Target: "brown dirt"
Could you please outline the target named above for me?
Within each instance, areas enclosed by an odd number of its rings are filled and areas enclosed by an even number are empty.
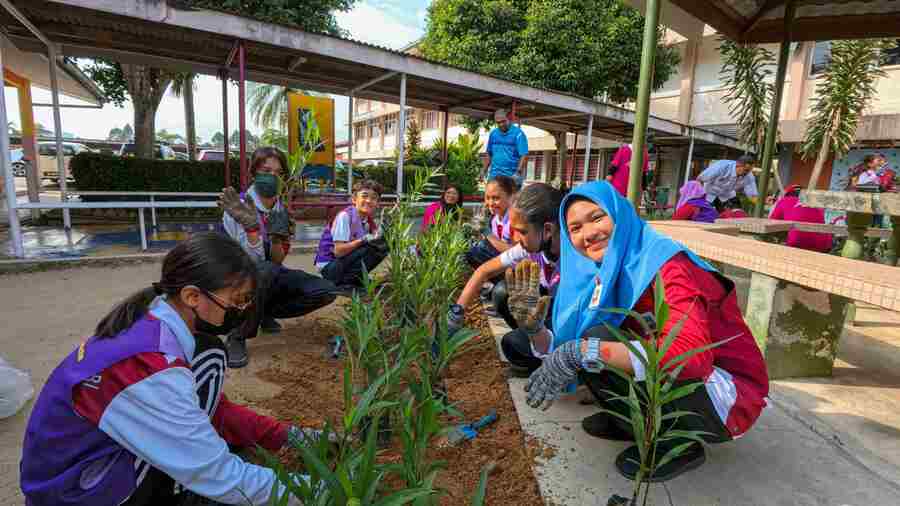
[[[539,506],[543,504],[532,470],[532,463],[541,450],[526,444],[506,381],[505,367],[498,357],[486,320],[478,306],[477,311],[470,311],[470,327],[482,329],[482,336],[451,365],[446,381],[450,398],[468,421],[479,418],[493,409],[497,411],[498,421],[484,430],[478,437],[457,447],[434,448],[429,454],[433,459],[447,461],[447,468],[439,474],[436,486],[445,490],[439,502],[441,506],[466,505],[477,485],[482,467],[492,461],[497,464],[488,481],[487,505]],[[328,339],[340,333],[339,318],[314,319],[307,317],[294,326],[286,328],[279,337],[290,343],[263,368],[255,372],[256,377],[267,385],[278,386],[259,398],[245,397],[253,406],[282,420],[306,426],[321,427],[326,420],[337,420],[342,414],[341,361],[328,358]],[[294,458],[290,452],[280,455],[283,461]],[[395,456],[390,448],[383,457],[390,460]]]

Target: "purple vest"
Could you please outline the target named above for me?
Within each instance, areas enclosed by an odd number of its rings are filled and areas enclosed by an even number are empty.
[[[55,505],[113,506],[120,504],[132,494],[137,485],[136,457],[103,432],[90,421],[81,417],[74,409],[72,395],[74,387],[116,363],[140,353],[151,352],[162,352],[181,357],[183,352],[174,337],[160,320],[147,316],[114,338],[100,339],[93,337],[66,357],[50,376],[35,404],[26,429],[20,466],[21,486],[28,506]],[[80,361],[78,352],[84,350]]]
[[[688,201],[687,203],[698,208],[697,214],[693,217],[692,221],[711,223],[715,223],[715,221],[718,217],[718,213],[714,207],[707,201],[705,197],[699,197]]]
[[[316,256],[314,261],[316,265],[329,263],[335,259],[334,250],[334,241],[332,237],[331,226],[329,223],[324,229],[320,239]],[[351,223],[350,232],[350,241],[355,241],[365,236],[367,232],[360,216],[355,207],[351,205],[340,212],[347,212],[350,218]]]

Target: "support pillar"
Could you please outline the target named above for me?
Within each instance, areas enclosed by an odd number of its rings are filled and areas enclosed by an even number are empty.
[[[863,213],[848,211],[846,213],[846,222],[848,235],[841,252],[842,257],[854,259],[861,259],[863,254],[865,241],[865,234],[872,221],[872,215],[867,213]]]
[[[656,48],[657,44],[657,30],[661,0],[646,0],[645,19],[643,38],[638,94],[636,102],[635,121],[632,142],[632,151],[627,196],[635,209],[639,208],[642,171],[649,110],[649,105]]]
[[[33,110],[33,102],[31,94],[31,81],[22,78],[16,80],[17,93],[22,136],[22,144],[24,155],[31,163],[31,170],[26,172],[26,180],[29,202],[39,202],[40,196],[41,182],[39,172],[39,151],[37,145],[35,124]],[[36,221],[40,216],[40,210],[34,208],[31,212],[32,220]]]
[[[749,299],[745,319],[756,341],[764,355],[770,379],[797,377],[831,376],[840,338],[851,301],[844,297],[808,288],[762,274],[754,272],[751,279]]]
[[[249,178],[246,147],[246,47],[242,40],[238,47],[239,81],[239,104],[238,102],[239,116],[240,168],[240,179],[241,189],[244,190],[249,186]]]
[[[9,227],[9,232],[13,247],[13,253],[16,258],[24,258],[24,250],[21,230],[18,216],[15,184],[15,180],[9,155],[9,131],[5,126],[0,136],[0,153],[4,154],[0,158],[0,169],[2,169],[3,189],[5,196]],[[0,101],[0,124],[8,126],[8,120],[5,99]],[[3,75],[2,51],[0,51],[0,76]]]
[[[589,118],[586,141],[585,142],[584,178],[582,182],[587,183],[589,180],[589,171],[591,150],[592,140],[592,133],[594,117],[592,113]]]
[[[887,244],[887,250],[885,256],[885,264],[890,265],[898,265],[898,247],[900,247],[900,216],[891,216],[892,232]]]
[[[759,183],[759,195],[754,210],[754,216],[758,218],[763,217],[769,182],[769,176],[772,166],[772,158],[774,154],[784,86],[790,52],[790,47],[792,35],[792,23],[795,12],[794,0],[788,0],[785,4],[784,27],[784,35],[781,43],[777,68],[773,100],[771,106],[770,117],[766,132],[762,159],[761,174]]]
[[[400,99],[399,127],[400,141],[398,147],[397,178],[397,195],[398,201],[403,194],[403,179],[404,169],[405,147],[406,115],[406,99],[407,77],[404,72],[401,76]]]
[[[688,150],[687,159],[685,169],[685,174],[684,181],[685,183],[690,180],[692,164],[693,160],[694,140],[694,133],[692,128],[690,142]],[[679,189],[675,189],[676,191]]]
[[[348,174],[347,178],[348,184],[348,195],[352,196],[353,190],[353,150],[355,141],[354,132],[355,127],[353,122],[354,112],[354,99],[352,95],[349,98],[348,103],[349,107],[348,112],[348,160],[347,159]]]
[[[64,152],[62,140],[62,134],[61,119],[59,99],[59,88],[57,74],[58,55],[56,47],[52,44],[47,45],[48,52],[51,83],[51,90],[55,128],[55,137],[57,165],[60,190],[60,201],[65,204],[67,200],[67,169],[64,158]],[[63,217],[64,229],[67,231],[71,229],[71,223],[70,210],[64,207],[63,212]],[[39,170],[36,165],[35,170]]]
[[[448,139],[449,117],[449,112],[446,108],[443,110],[442,127],[442,150],[441,157],[442,161],[445,165],[448,161]]]
[[[562,183],[566,180],[563,179],[566,167],[567,159],[567,132],[557,133],[557,137],[556,141],[557,145],[558,169],[554,182],[557,180]]]
[[[224,157],[225,187],[233,186],[232,182],[230,164],[229,133],[228,126],[228,76],[227,71],[224,70],[219,74],[222,81],[223,116],[223,127],[224,141],[223,145]]]

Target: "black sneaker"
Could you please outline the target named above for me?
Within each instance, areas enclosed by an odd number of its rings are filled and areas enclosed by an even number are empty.
[[[700,467],[705,461],[705,450],[699,443],[695,443],[685,450],[683,454],[670,461],[662,466],[658,466],[656,470],[646,481],[652,483],[658,483],[668,481],[686,472]],[[640,457],[637,446],[631,446],[617,456],[615,463],[617,470],[626,478],[633,481],[637,475]],[[670,449],[685,442],[684,440],[675,440],[661,443],[657,446],[657,459],[661,459]]]
[[[246,346],[246,341],[244,338],[234,335],[230,335],[226,345],[226,349],[228,362],[227,364],[229,368],[235,369],[245,367],[249,362],[249,358]]]
[[[582,427],[585,432],[591,436],[603,439],[615,441],[634,441],[634,436],[616,424],[611,415],[603,412],[598,412],[583,419],[582,423]]]
[[[515,378],[529,378],[533,370],[527,367],[510,364],[508,367],[509,376]]]
[[[281,332],[282,327],[278,321],[274,317],[268,316],[263,318],[260,324],[260,328],[263,333],[272,334],[276,334]]]

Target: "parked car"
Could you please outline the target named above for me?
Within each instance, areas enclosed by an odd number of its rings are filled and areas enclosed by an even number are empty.
[[[199,155],[198,160],[203,161],[224,161],[224,150],[202,150]]]
[[[59,179],[57,160],[57,147],[55,142],[42,142],[38,143],[39,161],[39,177],[43,180],[48,179],[58,183]],[[68,179],[71,179],[71,173],[68,169],[72,157],[79,153],[92,151],[88,146],[79,143],[63,142],[63,158],[67,171]]]
[[[176,159],[176,154],[174,150],[168,146],[163,144],[156,144],[154,154],[154,159]],[[134,143],[124,143],[120,148],[117,153],[118,156],[135,156],[136,151],[136,147]]]
[[[26,177],[29,164],[28,160],[24,154],[24,149],[19,148],[17,149],[10,150],[10,156],[11,166],[15,177]]]
[[[175,152],[175,159],[182,161],[189,161],[190,159],[187,153]]]

